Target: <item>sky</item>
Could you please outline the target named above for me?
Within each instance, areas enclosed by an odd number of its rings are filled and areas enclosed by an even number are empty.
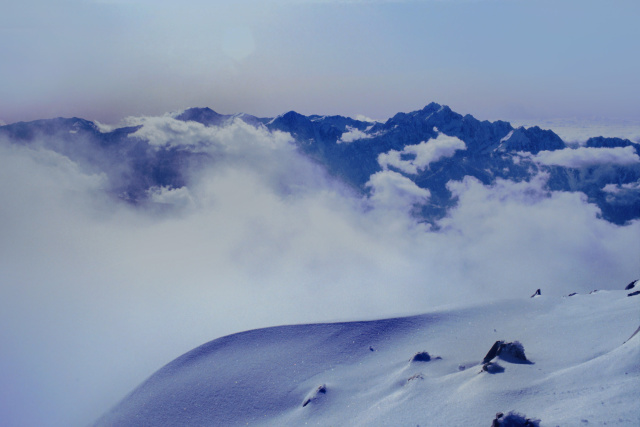
[[[0,120],[6,123],[62,116],[76,116],[112,124],[128,116],[155,115],[196,106],[208,106],[221,113],[244,112],[267,118],[292,110],[305,114],[363,115],[383,120],[400,111],[414,111],[433,101],[450,106],[455,111],[485,119],[530,119],[595,118],[611,120],[636,120],[640,113],[639,57],[635,54],[640,32],[635,18],[640,14],[640,4],[634,0],[405,0],[265,0],[208,1],[124,0],[27,0],[19,2],[4,1],[0,18],[0,50],[3,60],[0,69]]]

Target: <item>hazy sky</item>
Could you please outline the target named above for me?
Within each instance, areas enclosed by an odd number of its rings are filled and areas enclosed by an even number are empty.
[[[245,112],[260,116],[273,116],[293,109],[302,113],[363,115],[385,120],[396,112],[419,109],[431,101],[450,105],[454,110],[487,119],[582,117],[633,118],[640,116],[640,95],[638,46],[640,3],[635,0],[424,0],[420,1],[276,0],[186,0],[181,2],[160,0],[3,0],[0,22],[0,120],[6,122],[72,115],[112,123],[126,116],[158,114],[194,106],[208,106],[222,113]]]

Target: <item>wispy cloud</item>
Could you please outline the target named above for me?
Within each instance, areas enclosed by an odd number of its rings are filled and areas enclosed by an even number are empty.
[[[572,168],[579,168],[605,164],[616,165],[630,165],[640,163],[640,157],[637,155],[633,146],[626,147],[604,148],[584,147],[574,148],[567,148],[562,150],[550,151],[542,151],[532,157],[533,160],[544,165],[554,165]]]
[[[378,162],[383,169],[387,169],[390,165],[408,174],[416,174],[430,166],[428,165],[444,158],[453,156],[457,150],[466,150],[466,144],[460,139],[442,134],[440,134],[435,138],[430,140],[416,145],[406,145],[402,151],[391,150],[378,156]]]

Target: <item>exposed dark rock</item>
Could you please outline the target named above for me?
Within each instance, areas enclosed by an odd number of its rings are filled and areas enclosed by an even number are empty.
[[[541,421],[537,419],[526,418],[528,417],[513,411],[511,411],[505,415],[501,412],[496,413],[496,416],[492,423],[492,427],[539,427]]]
[[[639,280],[634,280],[625,287],[625,290],[629,290],[633,289],[638,281]]]
[[[487,364],[496,357],[499,357],[504,360],[511,363],[531,363],[526,357],[523,345],[519,341],[509,342],[505,342],[500,340],[495,342],[482,361],[483,364]]]
[[[318,386],[313,392],[309,394],[305,400],[303,402],[302,406],[304,407],[306,406],[313,401],[318,399],[318,397],[327,393],[327,389],[325,384],[321,384],[323,385]]]
[[[523,345],[518,341],[511,342],[502,344],[498,350],[498,356],[503,360],[513,363],[531,363],[526,357]]]
[[[577,293],[575,292],[571,293],[567,296],[570,297],[577,295]]]
[[[630,293],[627,295],[628,297],[635,296],[640,294],[640,290],[638,291],[637,291]]]
[[[428,352],[424,351],[423,352],[419,352],[414,355],[411,359],[411,362],[427,362],[431,361],[431,357]]]
[[[498,354],[499,349],[502,344],[504,344],[504,341],[496,341],[485,356],[482,363],[485,364],[489,362],[497,356]]]
[[[538,296],[542,295],[541,294],[541,289],[537,289],[535,293],[532,296],[531,294],[531,298]]]

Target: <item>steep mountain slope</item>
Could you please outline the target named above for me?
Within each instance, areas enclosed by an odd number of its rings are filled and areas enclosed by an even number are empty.
[[[535,297],[531,299],[500,301],[481,306],[445,309],[420,316],[363,322],[286,326],[250,331],[221,338],[201,346],[171,362],[152,376],[97,422],[96,426],[127,425],[343,425],[384,426],[388,425],[427,426],[489,425],[497,412],[515,411],[540,420],[542,426],[607,425],[631,426],[639,423],[640,335],[630,338],[640,322],[637,297],[627,297],[628,291],[605,291],[562,298]],[[522,343],[525,355],[503,350],[496,358],[486,354],[497,340]]]

